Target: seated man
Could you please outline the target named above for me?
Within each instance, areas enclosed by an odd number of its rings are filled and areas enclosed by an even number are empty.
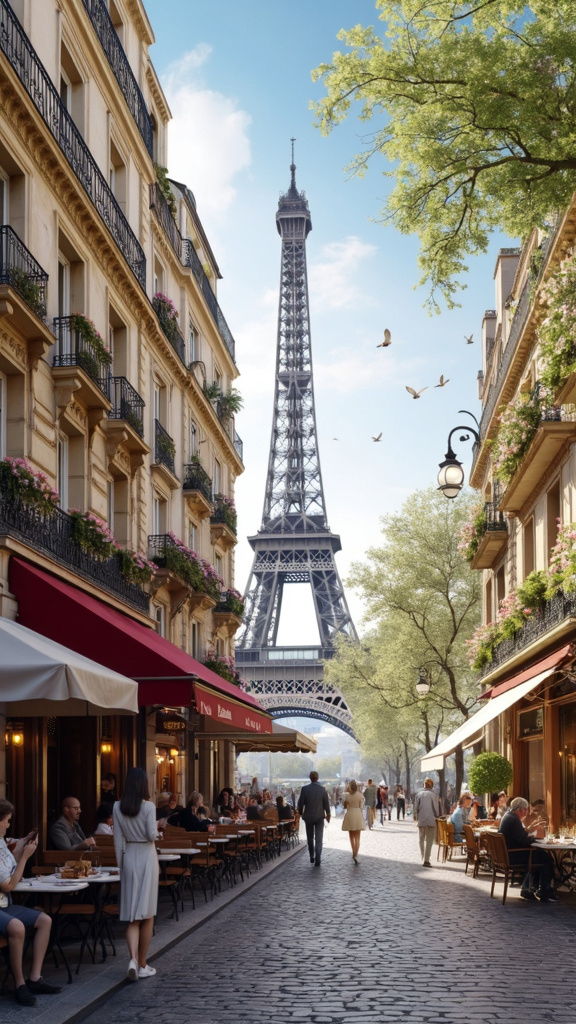
[[[246,817],[247,821],[253,821],[262,819],[262,809],[259,803],[257,796],[252,796],[246,811]]]
[[[523,879],[520,896],[524,899],[534,901],[538,899],[544,902],[556,902],[557,898],[552,887],[553,868],[550,854],[543,850],[529,850],[537,838],[544,838],[545,826],[536,829],[534,834],[528,832],[521,823],[526,819],[530,805],[528,801],[520,797],[512,800],[509,808],[500,822],[499,831],[504,837],[509,851],[510,864],[524,865],[528,868],[531,855],[531,874],[527,871]],[[533,888],[533,876],[539,876],[539,889],[535,892]]]
[[[454,843],[464,843],[463,825],[476,817],[475,811],[473,809],[473,798],[471,793],[466,792],[461,795],[458,805],[452,813],[449,819],[454,824]]]
[[[50,830],[50,838],[56,850],[85,850],[95,846],[96,842],[93,837],[86,837],[78,823],[81,811],[79,799],[72,797],[66,797],[62,803],[62,815],[52,826]]]
[[[176,818],[173,817],[171,823],[192,832],[202,831],[211,832],[215,832],[215,827],[207,817],[203,804],[203,795],[195,790],[189,797],[186,807],[178,813]]]
[[[545,803],[543,799],[537,799],[531,803],[531,808],[524,821],[524,827],[528,828],[532,826],[536,823],[546,826],[548,825],[548,817],[545,812]]]

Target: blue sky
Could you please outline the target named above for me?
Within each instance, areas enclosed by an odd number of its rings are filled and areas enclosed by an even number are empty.
[[[476,377],[481,365],[481,325],[483,312],[494,305],[493,270],[499,245],[515,244],[501,237],[494,239],[488,254],[471,261],[461,308],[431,318],[423,307],[426,290],[416,290],[418,242],[376,222],[389,183],[382,175],[384,163],[374,164],[364,180],[348,179],[343,169],[362,145],[363,126],[353,114],[326,139],[314,127],[309,102],[322,96],[322,85],[312,83],[310,71],[340,47],[336,33],[357,23],[379,25],[373,0],[144,0],[157,41],[150,52],[175,118],[169,136],[169,174],[190,186],[222,272],[218,299],[237,343],[238,382],[245,404],[236,426],[244,442],[246,472],[236,483],[240,541],[236,550],[236,585],[244,590],[253,556],[245,537],[260,527],[272,417],[280,248],[275,222],[278,194],[289,186],[290,138],[296,136],[297,186],[308,194],[313,226],[307,245],[315,387],[320,454],[329,524],[343,542],[336,562],[344,579],[352,561],[363,559],[366,549],[381,542],[381,516],[398,510],[409,492],[434,483],[450,429],[463,421],[457,410],[468,409],[479,416]],[[279,639],[284,643],[315,643],[317,634],[307,595],[296,585],[287,589]],[[348,589],[348,604],[360,630],[363,610],[358,595]],[[406,393],[404,385],[428,389],[417,402]],[[388,349],[377,348],[387,326],[394,340]],[[457,445],[460,456],[469,467],[470,445]],[[441,374],[451,380],[445,388],[433,389]],[[476,344],[466,345],[463,335],[472,333]],[[371,440],[382,431],[382,443]]]

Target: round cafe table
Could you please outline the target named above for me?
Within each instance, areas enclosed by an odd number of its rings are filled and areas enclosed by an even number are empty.
[[[53,908],[53,900],[50,898],[50,908],[48,912],[53,921],[47,953],[56,948],[60,954],[68,975],[68,984],[72,983],[72,975],[68,961],[58,937],[58,932],[55,926],[55,920],[58,916],[60,905],[68,894],[77,892],[88,888],[88,881],[77,879],[58,879],[53,875],[22,879],[11,892],[25,897],[24,902],[34,905],[35,894],[40,893],[54,895],[58,895],[57,907]]]
[[[556,887],[559,888],[563,886],[571,890],[576,889],[576,843],[570,840],[554,840],[550,842],[546,840],[536,840],[532,845],[538,849],[546,850],[553,855],[555,865]]]

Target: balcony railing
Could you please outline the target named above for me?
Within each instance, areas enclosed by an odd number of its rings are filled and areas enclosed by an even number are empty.
[[[182,238],[171,212],[167,201],[158,183],[156,182],[149,186],[149,207],[154,210],[162,227],[170,242],[171,246],[178,257],[181,261],[183,245]]]
[[[166,199],[157,183],[152,183],[150,187],[150,208],[154,210],[173,250],[182,264],[192,270],[224,344],[233,360],[235,360],[235,341],[225,319],[201,262],[190,239],[183,239],[171,213]]]
[[[86,373],[109,399],[109,379],[108,375],[109,361],[103,358],[97,347],[93,344],[88,333],[82,326],[82,317],[73,316],[59,317],[53,319],[53,330],[57,339],[53,367],[80,366]]]
[[[173,440],[165,429],[158,420],[155,420],[155,460],[156,464],[164,465],[175,477],[175,445]]]
[[[485,522],[484,533],[492,531],[507,531],[508,527],[507,521],[503,512],[498,510],[499,499],[491,502],[486,502],[484,507],[485,515]]]
[[[105,54],[134,120],[143,139],[149,154],[153,156],[153,131],[152,122],[143,96],[133,73],[110,16],[104,0],[81,0],[100,41]]]
[[[0,284],[8,284],[18,293],[32,311],[45,322],[46,316],[46,289],[49,275],[43,270],[17,235],[10,226],[4,225],[0,227]]]
[[[50,514],[44,513],[32,504],[25,503],[0,492],[0,532],[7,532],[34,549],[50,556],[52,560],[66,568],[72,568],[76,574],[107,591],[140,611],[149,612],[149,597],[139,586],[128,581],[121,572],[118,560],[114,557],[103,560],[81,548],[74,539],[72,518],[62,510],[56,508]]]
[[[146,404],[125,377],[110,376],[108,380],[109,396],[113,406],[108,415],[110,419],[123,420],[142,437],[144,432],[143,419],[143,411]]]
[[[146,285],[146,262],[144,252],[131,228],[109,186],[69,113],[64,106],[54,85],[14,14],[7,0],[0,0],[0,49],[12,67],[82,185],[143,289]]]
[[[552,598],[546,602],[543,609],[528,618],[512,639],[506,639],[495,647],[492,660],[484,669],[482,674],[486,675],[503,663],[517,654],[568,618],[576,615],[576,593],[567,595],[559,592]]]
[[[182,362],[186,365],[186,344],[177,324],[177,320],[171,315],[165,299],[161,299],[157,296],[153,296],[152,304],[158,318],[162,331],[178,355]]]
[[[184,470],[183,491],[199,491],[210,503],[212,500],[212,482],[208,474],[203,467],[195,463],[184,465]]]
[[[241,461],[243,462],[243,442],[238,434],[234,428],[233,439],[233,444],[236,451]]]

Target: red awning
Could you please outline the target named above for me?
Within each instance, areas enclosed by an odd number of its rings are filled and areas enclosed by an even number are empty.
[[[114,670],[139,681],[139,701],[141,705],[159,704],[188,706],[195,695],[196,679],[175,677],[195,677],[203,683],[201,698],[208,709],[202,713],[215,716],[225,725],[227,721],[253,731],[272,733],[271,719],[254,698],[203,665],[152,630],[76,588],[13,556],[10,562],[10,587],[18,602],[20,623]],[[247,724],[248,717],[253,724]]]
[[[552,672],[556,668],[571,654],[572,648],[572,644],[566,644],[545,658],[535,663],[528,668],[504,681],[497,684],[489,690],[482,694],[480,699],[493,698],[515,687],[544,672],[548,671]]]

